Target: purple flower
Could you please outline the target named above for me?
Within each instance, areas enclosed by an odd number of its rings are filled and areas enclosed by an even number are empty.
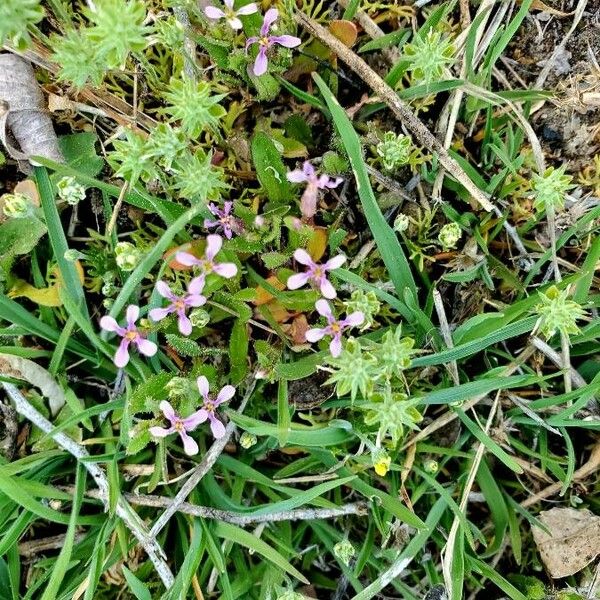
[[[199,450],[197,443],[187,433],[193,430],[206,419],[200,410],[185,418],[181,418],[175,411],[169,402],[163,400],[159,405],[165,417],[170,423],[170,428],[157,427],[157,426],[149,428],[150,434],[156,437],[166,437],[171,434],[177,432],[181,437],[183,444],[185,453],[191,456],[197,454]]]
[[[206,297],[201,294],[205,281],[203,277],[196,277],[189,282],[187,293],[183,296],[178,296],[173,293],[165,282],[161,281],[157,282],[156,287],[159,294],[170,301],[169,306],[162,308],[156,308],[149,311],[149,318],[154,321],[157,322],[163,319],[169,314],[175,312],[178,317],[178,328],[182,335],[189,335],[192,331],[192,324],[186,313],[187,307],[198,307],[204,305],[207,301]]]
[[[239,220],[231,214],[233,203],[232,201],[225,201],[223,210],[221,209],[213,203],[209,203],[208,207],[211,213],[217,217],[217,220],[204,219],[204,228],[222,227],[224,235],[227,239],[231,239],[234,233],[239,234],[241,227]]]
[[[307,282],[311,281],[318,287],[325,298],[332,299],[336,297],[336,292],[333,286],[327,278],[326,273],[331,270],[339,268],[346,260],[345,256],[339,255],[331,259],[322,265],[315,263],[307,252],[302,249],[297,249],[294,253],[294,257],[296,261],[308,267],[307,271],[290,276],[287,281],[287,287],[292,290],[298,289],[304,286]]]
[[[225,18],[228,24],[235,30],[242,29],[243,25],[239,17],[253,14],[257,12],[258,8],[255,3],[251,3],[238,9],[236,12],[234,9],[234,0],[224,0],[225,10],[223,10],[211,5],[204,8],[205,15],[210,19],[217,20]]]
[[[310,162],[305,161],[302,169],[297,169],[287,173],[287,180],[294,183],[308,183],[302,196],[300,205],[302,216],[307,219],[312,218],[316,212],[317,205],[318,191],[329,188],[335,188],[344,180],[340,177],[332,178],[324,174],[318,176],[316,171]]]
[[[222,247],[222,238],[218,235],[208,235],[206,239],[206,247],[204,257],[200,259],[188,253],[180,252],[176,253],[176,260],[180,263],[187,266],[199,267],[202,272],[199,277],[204,280],[206,275],[213,272],[225,278],[229,278],[234,277],[237,273],[237,266],[233,263],[217,263],[213,260]]]
[[[328,303],[325,299],[321,299],[316,302],[315,307],[318,312],[327,319],[328,325],[323,328],[314,328],[307,331],[305,335],[306,340],[311,343],[317,342],[327,335],[332,336],[329,348],[332,356],[337,357],[341,354],[342,346],[341,337],[344,330],[363,324],[364,318],[364,312],[358,311],[349,314],[345,319],[337,320],[334,316]]]
[[[236,390],[233,386],[229,385],[224,386],[219,392],[216,399],[212,400],[209,396],[209,385],[206,377],[201,376],[197,378],[198,389],[204,401],[203,406],[196,414],[198,416],[199,422],[210,421],[210,427],[213,434],[216,439],[222,438],[225,434],[225,427],[221,421],[215,416],[215,409],[221,404],[231,399],[234,395]]]
[[[270,47],[276,44],[289,48],[294,48],[301,44],[301,40],[296,37],[288,35],[274,36],[269,36],[269,30],[278,17],[278,9],[271,8],[265,14],[263,23],[260,30],[260,37],[249,37],[246,42],[246,53],[251,45],[255,43],[259,43],[259,51],[253,67],[253,72],[255,76],[262,76],[267,70],[268,63],[267,52]]]
[[[139,307],[135,305],[129,305],[126,311],[126,317],[127,327],[121,327],[114,318],[107,316],[102,317],[100,321],[101,328],[107,331],[113,332],[123,338],[114,357],[114,364],[121,369],[129,363],[129,345],[132,343],[136,346],[138,351],[146,356],[151,357],[155,355],[158,349],[157,345],[153,342],[146,339],[139,331],[135,323],[138,320],[140,311]]]

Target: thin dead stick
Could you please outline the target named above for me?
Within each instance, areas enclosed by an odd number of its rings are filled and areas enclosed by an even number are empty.
[[[18,549],[19,555],[30,558],[39,553],[51,550],[61,549],[65,542],[66,534],[61,534],[59,535],[23,542],[18,544]],[[86,537],[84,533],[76,533],[74,541],[76,544]]]
[[[337,508],[317,508],[299,509],[261,514],[245,514],[192,504],[184,501],[179,507],[177,512],[201,518],[217,520],[243,526],[251,524],[287,521],[325,519],[331,519],[349,515],[358,515],[363,516],[368,514],[368,503],[364,502],[350,503]],[[155,508],[166,508],[172,506],[173,498],[154,495],[149,495],[130,493],[124,493],[124,498],[133,505]],[[87,491],[85,495],[91,498],[105,500],[100,489]],[[70,486],[64,486],[59,488],[69,493],[74,493],[74,488]]]
[[[400,450],[405,450],[410,446],[426,438],[436,431],[444,427],[457,418],[457,413],[453,411],[448,411],[442,415],[429,425],[422,430],[403,445]],[[520,368],[523,363],[530,358],[536,349],[533,344],[529,344],[514,361],[507,366],[500,375],[506,377],[510,375]],[[487,394],[480,394],[462,404],[461,409],[465,412],[474,406],[483,399],[487,397]]]
[[[98,465],[87,460],[90,456],[86,450],[62,432],[55,432],[53,424],[35,409],[14,385],[7,383],[1,383],[14,404],[17,412],[30,421],[55,441],[61,447],[82,463],[106,498],[109,497],[109,485],[105,473]],[[116,507],[116,513],[123,521],[140,543],[154,566],[160,578],[167,589],[171,587],[174,581],[173,575],[167,563],[163,558],[164,552],[155,539],[151,539],[143,522],[123,497],[119,496]]]
[[[484,209],[490,212],[494,212],[494,207],[488,198],[472,181],[456,160],[452,158],[440,142],[414,114],[408,106],[386,82],[357,55],[323,27],[299,12],[295,12],[293,16],[296,22],[303,26],[308,32],[327,46],[361,78],[390,109],[395,115],[414,135],[421,144],[431,151],[437,153],[440,162],[451,175],[462,185]]]
[[[116,203],[115,203],[111,217],[106,229],[106,235],[108,238],[111,234],[116,224],[119,212],[124,200],[128,187],[128,183],[129,182],[125,181],[122,186]]]
[[[597,443],[593,448],[588,461],[573,473],[572,481],[577,481],[584,480],[588,477],[596,472],[600,467],[600,443]],[[558,482],[551,485],[530,497],[520,503],[521,506],[525,508],[533,505],[540,501],[559,493],[563,486],[563,482]]]
[[[212,467],[229,441],[229,440],[237,428],[236,424],[231,420],[226,427],[224,436],[216,440],[212,445],[202,460],[192,472],[189,478],[182,486],[180,490],[163,513],[158,518],[150,531],[149,535],[153,540],[166,525],[170,519],[181,507],[191,492],[199,483],[205,475]],[[256,386],[256,378],[253,376],[237,411],[240,415],[244,410],[246,405]]]
[[[441,295],[439,291],[436,288],[433,292],[433,296],[434,304],[440,325],[440,332],[448,349],[454,348],[454,346]],[[451,360],[446,366],[449,373],[455,385],[460,385],[457,363],[456,360]]]
[[[556,366],[561,369],[566,368],[560,354],[554,350],[545,342],[536,336],[531,339],[532,344],[541,352]],[[587,384],[583,378],[575,369],[571,368],[569,371],[569,382],[577,388],[585,387]]]

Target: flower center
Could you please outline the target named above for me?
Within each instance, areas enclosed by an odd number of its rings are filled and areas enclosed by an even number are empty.
[[[268,48],[271,44],[270,40],[268,36],[264,36],[260,38],[258,43],[262,46],[266,47]]]
[[[313,277],[316,279],[321,279],[325,274],[324,270],[321,266],[317,266],[314,270],[313,273]]]
[[[185,427],[183,421],[178,419],[178,420],[175,421],[174,426],[175,430],[178,432],[180,432],[185,431]]]
[[[214,412],[215,408],[213,401],[207,400],[206,402],[205,400],[203,407],[207,412],[212,413]]]
[[[334,334],[340,333],[343,330],[338,322],[335,322],[330,325],[331,332]]]
[[[137,331],[135,330],[129,330],[131,331],[127,331],[124,337],[128,340],[130,341],[134,341],[138,336],[139,335]]]
[[[225,8],[225,11],[224,9],[226,19],[229,20],[236,18],[237,15],[236,14],[233,8]]]
[[[179,299],[174,302],[174,305],[177,310],[184,310],[186,305],[183,299]]]

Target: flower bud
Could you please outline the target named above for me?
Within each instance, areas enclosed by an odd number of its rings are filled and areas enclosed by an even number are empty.
[[[210,317],[209,313],[205,310],[200,308],[195,308],[197,309],[192,310],[189,316],[193,326],[200,328],[205,327],[210,321]]]
[[[456,223],[452,222],[447,224],[442,227],[438,235],[438,239],[442,246],[446,249],[454,248],[461,237],[462,233],[460,226]]]
[[[394,231],[401,233],[407,230],[410,224],[410,218],[405,213],[401,213],[397,215],[394,221],[393,226]]]
[[[2,196],[3,204],[2,210],[3,210],[5,216],[9,218],[23,218],[29,216],[33,210],[33,206],[29,197],[23,194],[18,193],[14,194],[6,194]]]
[[[108,282],[104,283],[101,290],[102,294],[106,297],[110,297],[115,296],[118,292],[119,288],[112,282]]]
[[[111,309],[114,303],[114,299],[112,298],[105,298],[102,302],[103,307],[109,310]]]
[[[344,302],[348,313],[359,311],[364,314],[364,321],[361,330],[366,329],[373,325],[375,317],[379,312],[381,304],[377,297],[373,291],[365,292],[360,289],[358,289],[352,292],[350,300]]]
[[[437,461],[433,459],[427,459],[423,464],[423,468],[426,473],[431,474],[436,474],[439,469],[439,465]]]
[[[175,377],[166,384],[167,393],[170,399],[174,399],[178,398],[185,397],[191,393],[193,387],[191,383],[188,379],[180,377]]]
[[[245,431],[241,435],[239,441],[242,448],[247,449],[251,448],[256,444],[258,440],[256,435],[250,433]]]
[[[356,551],[353,545],[347,540],[343,540],[343,541],[336,543],[333,548],[333,554],[346,566],[348,566],[355,555]]]
[[[399,167],[408,163],[412,149],[412,143],[409,137],[402,134],[396,135],[393,131],[389,131],[384,134],[384,139],[378,144],[376,149],[377,153],[382,159],[383,166],[386,170],[391,171]]]
[[[118,242],[115,248],[115,254],[116,262],[120,269],[126,272],[133,271],[141,260],[141,252],[134,245],[129,242]]]
[[[85,199],[86,193],[85,187],[76,181],[75,177],[67,176],[60,179],[57,184],[58,197],[71,205],[77,205],[81,200]]]
[[[373,466],[376,473],[380,476],[385,476],[389,470],[391,463],[391,459],[387,452],[382,448],[377,448],[372,451],[371,457]]]

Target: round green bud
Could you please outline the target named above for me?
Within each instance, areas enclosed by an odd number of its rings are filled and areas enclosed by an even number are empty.
[[[103,295],[106,297],[110,297],[115,296],[118,292],[119,289],[114,283],[110,282],[106,282],[108,283],[104,283],[101,290]]]
[[[256,435],[250,433],[245,431],[241,435],[239,441],[242,448],[247,449],[251,448],[256,444],[258,440]]]
[[[350,563],[350,562],[355,555],[356,551],[353,545],[347,540],[343,540],[343,541],[336,543],[333,548],[333,554],[347,567]]]
[[[410,224],[410,218],[405,213],[401,213],[397,215],[394,221],[393,226],[394,231],[401,233],[407,230]]]
[[[185,378],[179,377],[175,377],[166,384],[167,393],[170,399],[173,399],[187,396],[191,391],[191,385],[189,380]]]
[[[462,233],[460,226],[456,223],[452,222],[447,224],[442,227],[438,235],[438,239],[442,246],[446,249],[454,248],[461,237]]]
[[[426,473],[431,474],[436,474],[439,469],[439,465],[437,461],[433,459],[427,459],[423,464],[423,468]]]
[[[111,309],[114,303],[114,299],[112,298],[105,298],[102,302],[103,307],[109,310]]]
[[[33,210],[33,206],[29,197],[23,194],[17,193],[15,194],[6,194],[2,196],[3,204],[3,211],[5,216],[9,218],[23,218],[29,216]]]
[[[86,193],[85,187],[76,181],[75,177],[67,176],[60,179],[56,184],[59,198],[71,205],[77,205],[81,200],[85,199]]]
[[[126,272],[133,271],[141,260],[142,254],[131,242],[118,242],[115,248],[115,254],[116,262],[120,269]]]
[[[205,327],[210,321],[210,317],[209,313],[205,310],[200,308],[195,308],[197,309],[192,310],[189,317],[193,326],[200,328]]]

